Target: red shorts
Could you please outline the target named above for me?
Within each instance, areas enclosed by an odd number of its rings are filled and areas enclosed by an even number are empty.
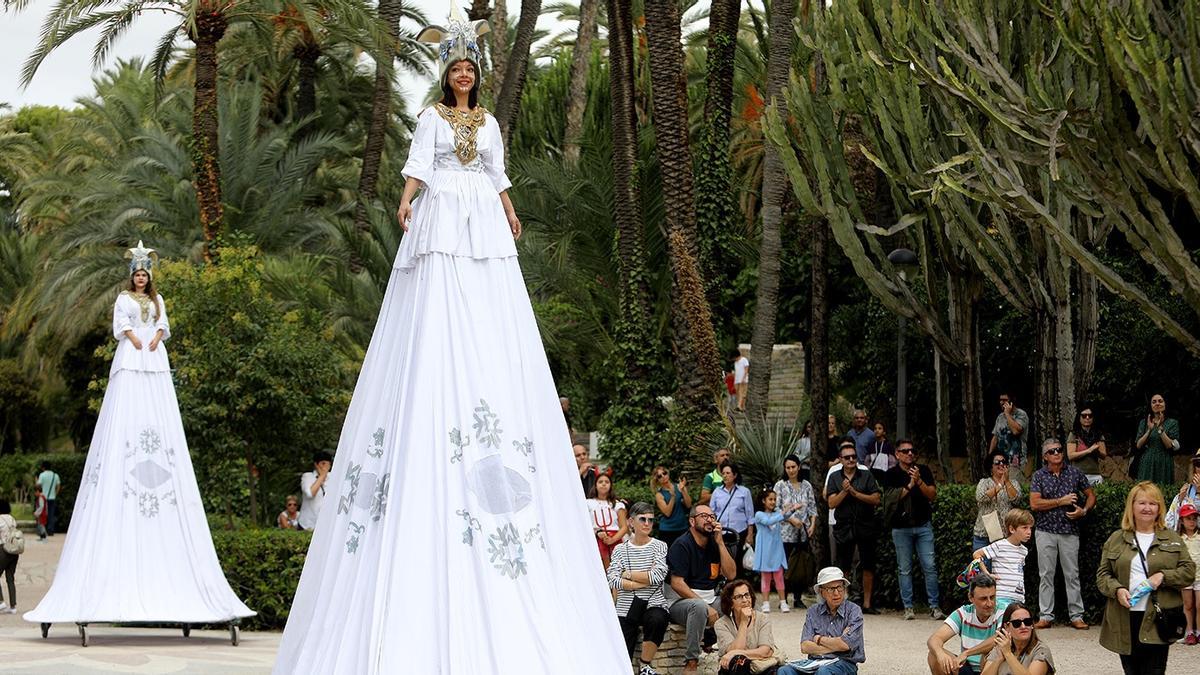
[[[610,545],[605,543],[605,542],[597,536],[596,541],[601,555],[609,559],[618,542]],[[607,535],[611,535],[616,532],[608,532]]]

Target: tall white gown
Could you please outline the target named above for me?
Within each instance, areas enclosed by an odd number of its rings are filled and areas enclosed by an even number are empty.
[[[432,108],[421,113],[403,174],[426,183],[398,255],[340,439],[327,492],[275,665],[275,673],[409,673],[425,675],[532,674],[614,675],[631,672],[585,507],[565,425],[498,192],[508,188],[498,125],[489,114],[476,139],[479,157],[464,165],[454,153],[454,128]]]
[[[42,623],[69,622],[222,622],[255,614],[232,591],[219,565],[191,463],[164,343],[151,352],[148,345],[159,328],[167,339],[171,333],[162,298],[158,296],[159,313],[153,301],[122,292],[114,305],[113,331],[118,344],[62,553],[50,589],[36,608],[24,614],[26,621]],[[144,346],[139,351],[123,333],[131,329]]]

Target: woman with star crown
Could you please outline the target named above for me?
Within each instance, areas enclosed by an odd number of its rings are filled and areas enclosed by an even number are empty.
[[[447,27],[426,27],[419,38],[440,44],[442,100],[420,113],[403,173],[407,181],[397,216],[405,233],[341,435],[324,507],[320,514],[275,665],[275,673],[407,673],[437,675],[524,673],[602,675],[631,671],[581,495],[569,437],[516,256],[521,226],[509,200],[502,139],[496,120],[476,102],[480,76],[478,36],[487,22],[466,22],[454,8]]]
[[[90,623],[219,623],[254,615],[233,593],[219,565],[190,459],[164,342],[171,336],[164,300],[154,289],[153,276],[158,254],[140,242],[129,251],[129,285],[115,300],[112,327],[117,346],[74,507],[67,538],[49,591],[36,608],[24,615],[24,619],[46,625],[61,622]]]

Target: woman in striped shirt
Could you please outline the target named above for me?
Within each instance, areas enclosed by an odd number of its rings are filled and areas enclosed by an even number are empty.
[[[663,639],[669,622],[668,603],[663,594],[663,583],[668,573],[666,543],[650,537],[654,523],[653,506],[644,502],[637,502],[629,510],[633,533],[632,539],[617,545],[613,552],[607,574],[610,586],[617,591],[616,610],[628,650],[632,653],[638,629],[642,629],[643,639],[640,660],[639,675],[657,675],[651,664]]]

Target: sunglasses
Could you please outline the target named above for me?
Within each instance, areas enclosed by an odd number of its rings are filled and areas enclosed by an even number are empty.
[[[895,454],[914,454],[914,448],[903,448],[895,450]]]
[[[1045,454],[1050,455],[1057,455],[1062,454],[1062,447],[1052,447],[1045,450]]]
[[[634,519],[640,523],[648,524],[652,524],[655,519],[653,516],[639,516]]]
[[[1026,627],[1032,628],[1035,624],[1035,620],[1031,617],[1021,619],[1010,619],[1009,624],[1015,628]]]
[[[1080,416],[1082,418],[1089,418],[1089,419],[1093,417],[1092,413],[1081,413]]]
[[[993,462],[993,466],[1007,466],[1008,462],[1004,460],[998,460]]]
[[[854,460],[858,459],[856,455],[844,455],[839,458],[844,461]]]

